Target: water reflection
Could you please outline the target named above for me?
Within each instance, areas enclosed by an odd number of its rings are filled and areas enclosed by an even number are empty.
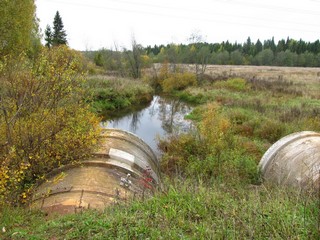
[[[154,151],[157,152],[157,137],[163,137],[169,134],[178,133],[189,131],[192,126],[191,122],[184,119],[185,114],[191,113],[192,107],[181,101],[176,99],[164,98],[165,97],[155,96],[153,100],[149,106],[139,111],[131,113],[119,118],[115,118],[102,123],[102,126],[110,128],[119,128],[131,132],[135,134],[141,138],[148,144],[149,144]]]
[[[164,130],[166,133],[170,133],[183,132],[188,130],[190,126],[190,122],[186,121],[183,117],[187,114],[190,113],[191,109],[192,108],[179,100],[174,100],[172,99],[170,100],[162,98],[159,98],[158,103],[159,107],[158,108],[158,116],[161,122],[161,126]]]

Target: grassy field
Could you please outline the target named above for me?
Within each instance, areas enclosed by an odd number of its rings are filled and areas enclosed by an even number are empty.
[[[288,67],[282,67],[254,66],[224,66],[210,65],[207,69],[206,73],[214,78],[218,79],[229,78],[233,78],[238,77],[251,80],[252,81],[256,80],[272,82],[288,82],[296,85],[297,88],[300,84],[304,86],[305,95],[311,97],[319,98],[320,80],[320,68],[310,68]]]
[[[77,215],[47,217],[44,213],[31,211],[27,209],[2,207],[0,215],[0,239],[319,239],[320,219],[320,199],[317,192],[298,192],[288,187],[272,186],[262,182],[257,169],[258,162],[266,150],[278,139],[290,133],[305,130],[320,131],[320,69],[309,68],[252,67],[244,66],[208,66],[206,79],[199,85],[188,87],[182,90],[172,91],[170,94],[198,105],[187,118],[195,120],[197,131],[161,140],[159,146],[162,151],[161,168],[163,183],[163,189],[150,199],[111,206],[103,212],[87,211]],[[125,84],[120,84],[125,89],[130,88]]]

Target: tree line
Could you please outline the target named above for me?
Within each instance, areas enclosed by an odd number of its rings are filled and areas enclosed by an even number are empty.
[[[88,51],[84,54],[98,66],[109,72],[113,72],[122,76],[130,76],[138,79],[141,75],[141,68],[151,67],[153,63],[170,63],[173,67],[176,64],[194,64],[196,68],[196,74],[200,76],[204,74],[208,64],[226,65],[254,65],[261,66],[320,67],[320,41],[307,42],[300,39],[299,41],[289,38],[280,40],[276,43],[274,38],[261,42],[258,38],[257,42],[252,42],[250,36],[243,44],[235,42],[224,41],[221,43],[209,43],[202,41],[202,37],[196,35],[190,37],[188,44],[177,44],[157,45],[144,47],[133,39],[131,49],[121,48],[115,45],[115,49],[108,49],[104,48],[97,51]]]
[[[187,44],[172,44],[148,46],[144,49],[147,55],[155,62],[161,62],[166,61],[178,63],[185,63],[192,64],[196,63],[201,64],[205,61],[209,64],[219,64],[223,65],[227,64],[236,65],[263,65],[286,66],[313,67],[320,67],[320,41],[308,42],[301,40],[303,39],[297,40],[290,38],[280,40],[276,43],[274,38],[269,39],[262,42],[258,39],[256,42],[252,42],[249,36],[243,44],[237,42],[233,43],[226,41],[219,43],[195,42]]]

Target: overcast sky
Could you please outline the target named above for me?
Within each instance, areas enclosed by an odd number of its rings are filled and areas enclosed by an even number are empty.
[[[69,47],[79,50],[96,50],[102,48],[114,48],[114,45],[129,47],[133,34],[138,43],[144,46],[157,44],[180,43],[186,43],[191,34],[196,32],[203,36],[204,40],[212,43],[226,41],[244,43],[249,35],[254,43],[258,38],[262,41],[274,37],[276,41],[288,37],[312,42],[320,38],[320,0],[267,0],[263,1],[251,0],[155,0],[36,0],[37,10],[37,15],[40,20],[40,26],[43,32],[47,24],[52,25],[56,11],[60,12],[68,38]]]

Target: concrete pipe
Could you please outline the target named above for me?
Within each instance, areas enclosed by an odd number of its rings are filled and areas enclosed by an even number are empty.
[[[260,161],[259,165],[263,178],[266,182],[270,182],[282,185],[291,186],[300,189],[305,189],[319,188],[320,172],[320,133],[309,131],[304,131],[291,134],[279,140],[268,149]]]
[[[62,214],[75,212],[90,208],[102,209],[111,204],[136,198],[143,198],[152,195],[160,183],[159,164],[157,158],[150,147],[142,140],[137,136],[125,131],[117,129],[104,129],[101,135],[101,140],[99,148],[90,159],[76,164],[70,164],[54,170],[46,178],[47,180],[39,185],[33,196],[31,207],[41,209],[47,212],[57,212]]]

